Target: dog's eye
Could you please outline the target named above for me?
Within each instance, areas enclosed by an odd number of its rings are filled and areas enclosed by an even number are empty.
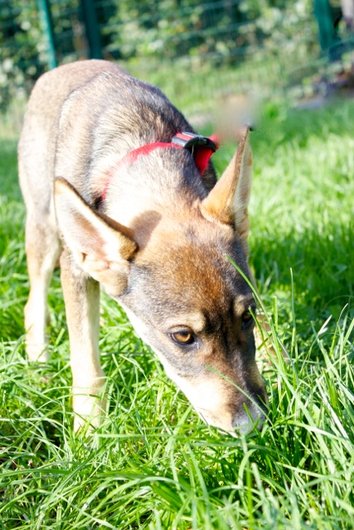
[[[242,318],[242,327],[243,329],[247,329],[249,327],[254,323],[254,318],[256,313],[256,309],[253,305],[246,310],[244,312],[242,315],[241,320]]]
[[[183,346],[193,344],[195,341],[195,336],[191,330],[183,329],[184,330],[179,330],[170,334],[171,339],[176,343]]]

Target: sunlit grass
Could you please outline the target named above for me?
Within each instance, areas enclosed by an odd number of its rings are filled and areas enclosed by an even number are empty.
[[[269,397],[268,419],[261,432],[236,440],[204,425],[164,373],[158,361],[136,337],[119,307],[104,296],[102,304],[100,348],[107,381],[109,416],[93,440],[73,438],[67,336],[58,275],[54,278],[50,296],[51,312],[50,348],[53,356],[47,366],[27,365],[24,353],[22,311],[28,289],[23,242],[24,211],[16,181],[15,142],[2,142],[0,149],[0,294],[1,298],[0,401],[0,519],[2,528],[53,529],[181,529],[348,529],[353,527],[354,411],[353,353],[352,349],[353,243],[352,215],[354,163],[354,103],[347,100],[313,112],[291,111],[280,105],[268,105],[252,140],[255,163],[255,171],[251,209],[251,261],[270,326],[270,339],[274,352],[265,358],[264,371]],[[232,152],[232,145],[222,148],[216,162],[221,171]],[[287,361],[283,355],[284,348],[291,358]]]

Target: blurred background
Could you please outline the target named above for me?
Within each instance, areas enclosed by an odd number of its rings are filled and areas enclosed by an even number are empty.
[[[219,0],[202,2],[198,0],[0,0],[0,109],[8,136],[10,126],[17,130],[21,121],[23,105],[34,82],[43,72],[60,64],[83,58],[101,58],[115,60],[122,64],[132,73],[161,87],[172,101],[191,117],[196,125],[206,120],[208,111],[215,108],[220,100],[240,94],[255,94],[267,99],[287,96],[298,105],[320,106],[323,99],[335,92],[351,94],[353,90],[354,0]]]

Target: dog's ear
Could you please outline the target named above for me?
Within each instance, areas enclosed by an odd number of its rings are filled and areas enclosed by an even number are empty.
[[[242,133],[238,147],[235,154],[221,177],[205,199],[201,202],[201,212],[208,219],[212,218],[224,224],[232,225],[241,239],[246,242],[248,234],[248,206],[251,184],[252,156],[251,149],[249,143],[249,128],[246,128]]]
[[[121,295],[126,287],[129,270],[129,262],[137,250],[137,244],[132,240],[130,230],[103,215],[99,215],[88,205],[74,188],[64,178],[57,178],[54,183],[55,205],[57,221],[65,243],[71,252],[75,261],[82,270],[101,283],[108,293],[115,297]]]

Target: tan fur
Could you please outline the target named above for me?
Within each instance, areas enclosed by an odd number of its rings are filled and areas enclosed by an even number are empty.
[[[202,200],[201,209],[204,216],[209,219],[211,218],[225,224],[233,224],[235,228],[242,240],[246,241],[248,234],[248,216],[247,209],[249,200],[251,181],[252,155],[249,145],[249,129],[246,128],[241,138],[238,149],[225,171],[222,177],[215,186],[206,199]]]
[[[247,130],[245,130],[237,151],[224,174],[214,188],[215,178],[211,165],[203,177],[199,173],[191,156],[186,150],[158,149],[122,165],[119,161],[133,149],[154,141],[170,141],[175,132],[192,129],[183,117],[158,90],[135,80],[116,66],[102,61],[86,61],[61,67],[43,76],[38,82],[30,99],[19,147],[20,182],[27,208],[26,243],[31,289],[26,309],[27,350],[30,360],[47,360],[45,333],[46,297],[50,276],[59,253],[69,335],[73,378],[73,404],[76,430],[88,422],[97,426],[105,409],[104,392],[104,375],[100,367],[98,347],[99,285],[122,304],[137,332],[155,352],[172,378],[207,422],[231,433],[236,429],[246,432],[263,417],[262,404],[265,400],[264,386],[255,362],[253,332],[244,316],[254,303],[250,286],[233,266],[231,260],[248,276],[246,241],[248,230],[247,207],[250,189],[251,157]],[[175,339],[184,334],[193,342],[183,345]]]

